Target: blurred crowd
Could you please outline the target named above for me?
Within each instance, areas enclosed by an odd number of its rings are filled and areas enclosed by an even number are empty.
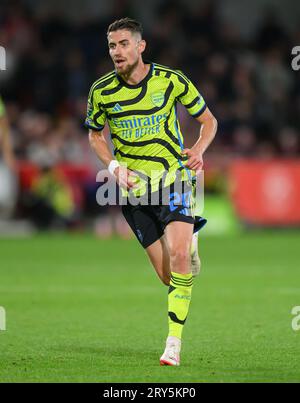
[[[223,21],[218,12],[217,2],[209,1],[199,2],[199,6],[191,11],[185,6],[184,1],[159,1],[151,30],[145,28],[144,37],[148,44],[144,59],[180,69],[195,83],[219,122],[218,135],[206,158],[208,167],[213,166],[222,169],[235,157],[264,158],[300,158],[300,85],[299,74],[291,69],[291,48],[300,42],[300,30],[291,33],[281,22],[280,17],[272,10],[266,10],[259,28],[246,40],[234,24]],[[86,18],[79,22],[71,22],[54,11],[45,13],[35,11],[34,7],[25,7],[22,1],[8,1],[1,5],[0,20],[0,44],[7,49],[7,71],[0,75],[0,93],[5,101],[7,114],[10,121],[14,151],[18,159],[49,166],[64,162],[87,164],[95,173],[101,166],[89,147],[86,129],[82,126],[85,118],[87,95],[91,84],[100,76],[113,69],[108,53],[106,38],[107,27],[113,20],[126,16],[139,19],[138,9],[132,7],[130,1],[116,1],[113,13],[102,18]],[[198,136],[199,127],[181,107],[180,116],[181,126],[187,146],[191,146]]]

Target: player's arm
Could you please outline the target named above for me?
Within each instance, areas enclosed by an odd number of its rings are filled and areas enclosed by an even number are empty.
[[[1,140],[0,145],[2,150],[3,156],[3,158],[7,166],[11,169],[15,169],[15,160],[12,147],[10,135],[9,124],[6,115],[2,115],[0,118],[0,138]]]
[[[217,130],[217,121],[209,109],[206,107],[203,113],[199,116],[195,118],[201,125],[199,137],[195,144],[189,149],[183,149],[182,154],[188,156],[188,160],[185,164],[187,168],[192,169],[197,171],[202,169],[203,163],[203,155],[206,150],[209,146],[213,140],[216,134]]]
[[[124,167],[123,167],[116,163],[112,154],[110,150],[109,146],[103,133],[103,131],[97,131],[90,129],[89,132],[89,141],[92,148],[95,152],[98,157],[102,162],[110,171],[116,178],[118,184],[126,189],[134,186],[133,182],[130,180],[129,176],[137,176],[133,172]]]

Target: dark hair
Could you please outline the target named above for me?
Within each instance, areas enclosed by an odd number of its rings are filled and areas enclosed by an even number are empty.
[[[111,32],[113,32],[119,30],[127,30],[131,32],[132,33],[140,33],[141,37],[142,36],[143,30],[141,23],[133,19],[127,17],[115,21],[111,24],[110,24],[108,28],[107,35]]]

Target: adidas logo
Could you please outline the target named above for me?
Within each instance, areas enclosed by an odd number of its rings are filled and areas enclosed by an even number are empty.
[[[112,111],[117,112],[122,110],[122,108],[118,103],[116,104],[115,105],[112,110]]]

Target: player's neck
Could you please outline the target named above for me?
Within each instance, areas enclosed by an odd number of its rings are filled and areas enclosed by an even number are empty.
[[[138,64],[129,74],[121,75],[122,79],[128,84],[130,85],[134,85],[138,84],[146,77],[149,72],[150,66],[149,64],[144,64],[144,62],[142,61],[138,63]]]

